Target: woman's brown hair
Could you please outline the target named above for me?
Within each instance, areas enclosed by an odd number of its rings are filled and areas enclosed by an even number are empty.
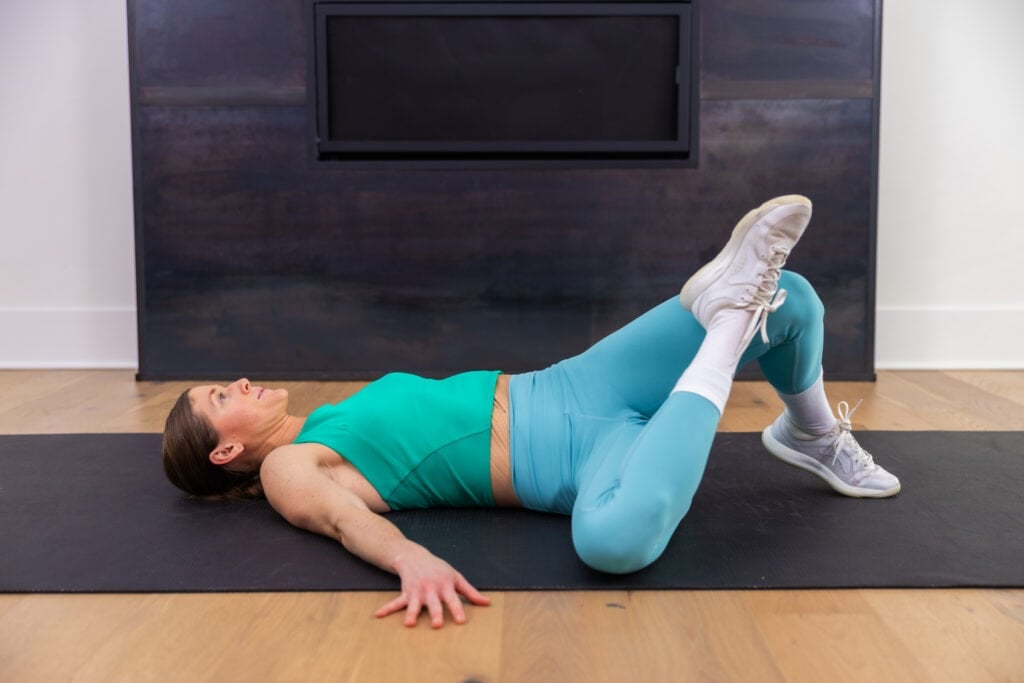
[[[193,411],[187,389],[178,399],[168,415],[163,436],[162,459],[165,474],[174,485],[195,497],[212,500],[250,500],[264,497],[263,490],[257,474],[235,472],[210,462],[209,456],[219,443],[218,434],[208,420]]]

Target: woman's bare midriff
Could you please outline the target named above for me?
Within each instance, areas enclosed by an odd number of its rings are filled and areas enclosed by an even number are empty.
[[[502,374],[498,376],[494,397],[491,422],[490,463],[490,476],[494,501],[497,506],[519,506],[520,504],[514,492],[512,482],[510,458],[509,384],[510,376]]]

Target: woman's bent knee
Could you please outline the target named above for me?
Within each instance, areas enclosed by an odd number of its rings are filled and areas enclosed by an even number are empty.
[[[785,289],[787,298],[784,306],[780,308],[780,312],[784,311],[790,316],[807,321],[820,321],[824,316],[825,311],[824,305],[811,283],[800,274],[790,271],[784,271],[779,282],[779,289]]]
[[[607,510],[575,511],[572,520],[573,543],[577,554],[582,561],[592,568],[606,573],[621,574],[634,572],[644,568],[656,560],[661,554],[677,524],[672,524],[665,518],[663,505],[642,505],[627,519],[606,514]],[[643,508],[650,508],[650,514],[645,514]]]
[[[614,574],[625,574],[635,572],[648,566],[655,558],[648,558],[648,554],[640,549],[621,544],[605,539],[596,539],[592,537],[578,538],[574,533],[574,544],[578,557],[588,566],[598,571]]]

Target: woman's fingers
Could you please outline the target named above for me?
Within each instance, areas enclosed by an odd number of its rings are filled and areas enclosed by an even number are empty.
[[[464,624],[467,618],[460,594],[474,605],[485,606],[490,605],[490,600],[481,594],[462,575],[448,567],[448,575],[430,579],[420,579],[416,582],[406,583],[403,593],[380,608],[376,613],[376,617],[383,617],[405,609],[404,625],[411,628],[416,625],[420,612],[425,608],[428,612],[432,628],[443,627],[446,607],[456,624]]]
[[[431,621],[431,626],[436,629],[442,627],[444,623],[444,613],[441,601],[435,589],[431,586],[426,591],[426,604]]]
[[[464,624],[466,620],[465,612],[460,599],[453,586],[447,586],[443,594],[444,601],[448,608],[456,624]]]
[[[403,594],[381,607],[375,614],[376,617],[381,618],[389,615],[402,609],[406,606],[406,596]]]
[[[422,604],[419,595],[415,594],[410,598],[406,612],[404,623],[406,627],[415,627],[419,614],[422,609]]]
[[[480,606],[486,606],[490,604],[489,598],[485,597],[460,574],[456,574],[455,589],[469,600],[472,604]]]

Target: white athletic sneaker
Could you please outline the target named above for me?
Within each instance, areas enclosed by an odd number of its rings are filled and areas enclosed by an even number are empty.
[[[707,330],[711,320],[718,311],[731,308],[751,311],[755,314],[740,343],[739,353],[746,349],[759,327],[765,344],[768,340],[766,325],[768,313],[776,311],[785,302],[785,290],[776,292],[781,271],[792,248],[800,238],[811,217],[812,207],[810,200],[800,195],[789,195],[772,199],[746,214],[735,227],[729,241],[718,255],[694,274],[685,284],[680,295],[681,302]]]
[[[899,479],[874,463],[872,456],[860,446],[851,433],[850,418],[853,412],[845,401],[838,404],[839,419],[835,427],[828,433],[822,436],[816,436],[805,433],[794,426],[784,413],[762,432],[762,440],[767,450],[780,460],[818,475],[837,491],[847,496],[880,498],[895,495],[901,488]]]

